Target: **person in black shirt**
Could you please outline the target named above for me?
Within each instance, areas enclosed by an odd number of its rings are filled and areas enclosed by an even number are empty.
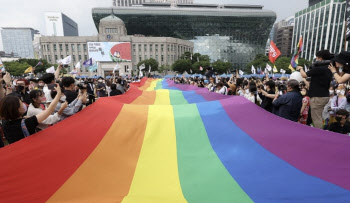
[[[299,86],[299,82],[296,80],[292,79],[288,81],[287,86],[287,93],[281,96],[280,97],[277,93],[273,103],[273,104],[276,109],[276,115],[289,120],[297,122],[299,118],[301,109],[302,107],[302,100],[303,98],[300,92]]]
[[[335,66],[332,65],[334,64],[330,64],[329,68],[333,75],[336,80],[339,84],[347,82],[350,78],[350,52],[342,51],[340,54],[336,55],[334,59],[332,60],[335,62]],[[341,76],[340,73],[342,72],[345,74]],[[337,69],[339,70],[339,75],[337,70]]]
[[[28,91],[28,86],[29,84],[27,80],[23,79],[18,79],[16,83],[16,91],[10,94],[10,95],[17,96],[23,102],[28,106],[31,102],[30,97]]]
[[[275,97],[275,82],[271,80],[270,80],[266,82],[265,85],[264,89],[260,88],[259,87],[258,93],[259,91],[259,97],[262,99],[261,108],[265,109],[267,111],[272,113],[273,107],[273,103],[272,105],[273,100]]]
[[[9,144],[13,143],[22,139],[35,133],[35,130],[39,123],[43,122],[49,116],[54,112],[56,106],[60,99],[61,95],[61,89],[58,84],[55,88],[57,92],[57,95],[46,110],[34,116],[24,119],[23,116],[27,110],[27,108],[24,104],[18,97],[11,95],[6,96],[5,98],[0,101],[0,115],[3,120],[3,128],[4,134]]]
[[[64,91],[64,95],[66,96],[66,100],[68,103],[69,104],[75,100],[78,96],[77,92],[75,92],[75,82],[74,78],[70,77],[63,77],[62,80],[62,84],[65,90]]]
[[[98,82],[96,89],[98,94],[98,97],[106,97],[106,86],[103,82],[102,78],[100,78],[99,77]]]
[[[342,109],[337,111],[336,120],[337,122],[331,124],[329,129],[330,131],[342,134],[349,134],[350,132],[350,123],[348,120],[349,114],[350,113],[345,110],[346,109]]]
[[[323,128],[323,124],[322,113],[325,105],[328,103],[330,95],[329,94],[330,83],[331,83],[333,77],[331,71],[327,68],[331,62],[330,60],[331,58],[330,52],[327,50],[321,50],[316,53],[316,62],[312,66],[310,70],[306,73],[304,72],[303,67],[299,66],[296,69],[300,71],[301,75],[305,78],[310,77],[311,81],[309,89],[310,104],[311,110],[311,116],[315,127],[321,129]]]
[[[92,80],[89,79],[87,82],[87,92],[89,101],[87,105],[87,106],[93,104],[91,103],[95,102],[95,85],[94,85]]]
[[[111,96],[115,96],[123,94],[121,91],[117,89],[117,85],[116,84],[112,84],[111,87],[110,97]]]

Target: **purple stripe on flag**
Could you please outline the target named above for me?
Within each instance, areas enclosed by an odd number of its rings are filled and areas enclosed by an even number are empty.
[[[349,136],[334,133],[313,128],[283,119],[271,114],[242,97],[237,97],[234,99],[221,100],[221,103],[234,123],[249,135],[263,147],[300,170],[310,175],[315,176],[344,188],[350,190],[350,140]]]

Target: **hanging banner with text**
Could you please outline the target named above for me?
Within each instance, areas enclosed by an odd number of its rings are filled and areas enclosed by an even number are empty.
[[[131,43],[127,42],[88,42],[88,49],[89,57],[93,59],[94,61],[109,62],[115,61],[116,62],[122,62],[131,61]]]

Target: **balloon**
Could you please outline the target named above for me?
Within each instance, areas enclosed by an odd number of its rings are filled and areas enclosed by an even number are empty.
[[[302,77],[300,72],[296,71],[292,73],[290,77],[290,79],[294,79],[300,82],[304,81],[303,80],[303,77]]]

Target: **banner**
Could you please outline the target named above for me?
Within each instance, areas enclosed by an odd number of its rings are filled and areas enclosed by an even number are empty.
[[[127,42],[88,42],[88,49],[89,57],[91,57],[94,61],[111,62],[130,62],[131,60],[131,43]]]

